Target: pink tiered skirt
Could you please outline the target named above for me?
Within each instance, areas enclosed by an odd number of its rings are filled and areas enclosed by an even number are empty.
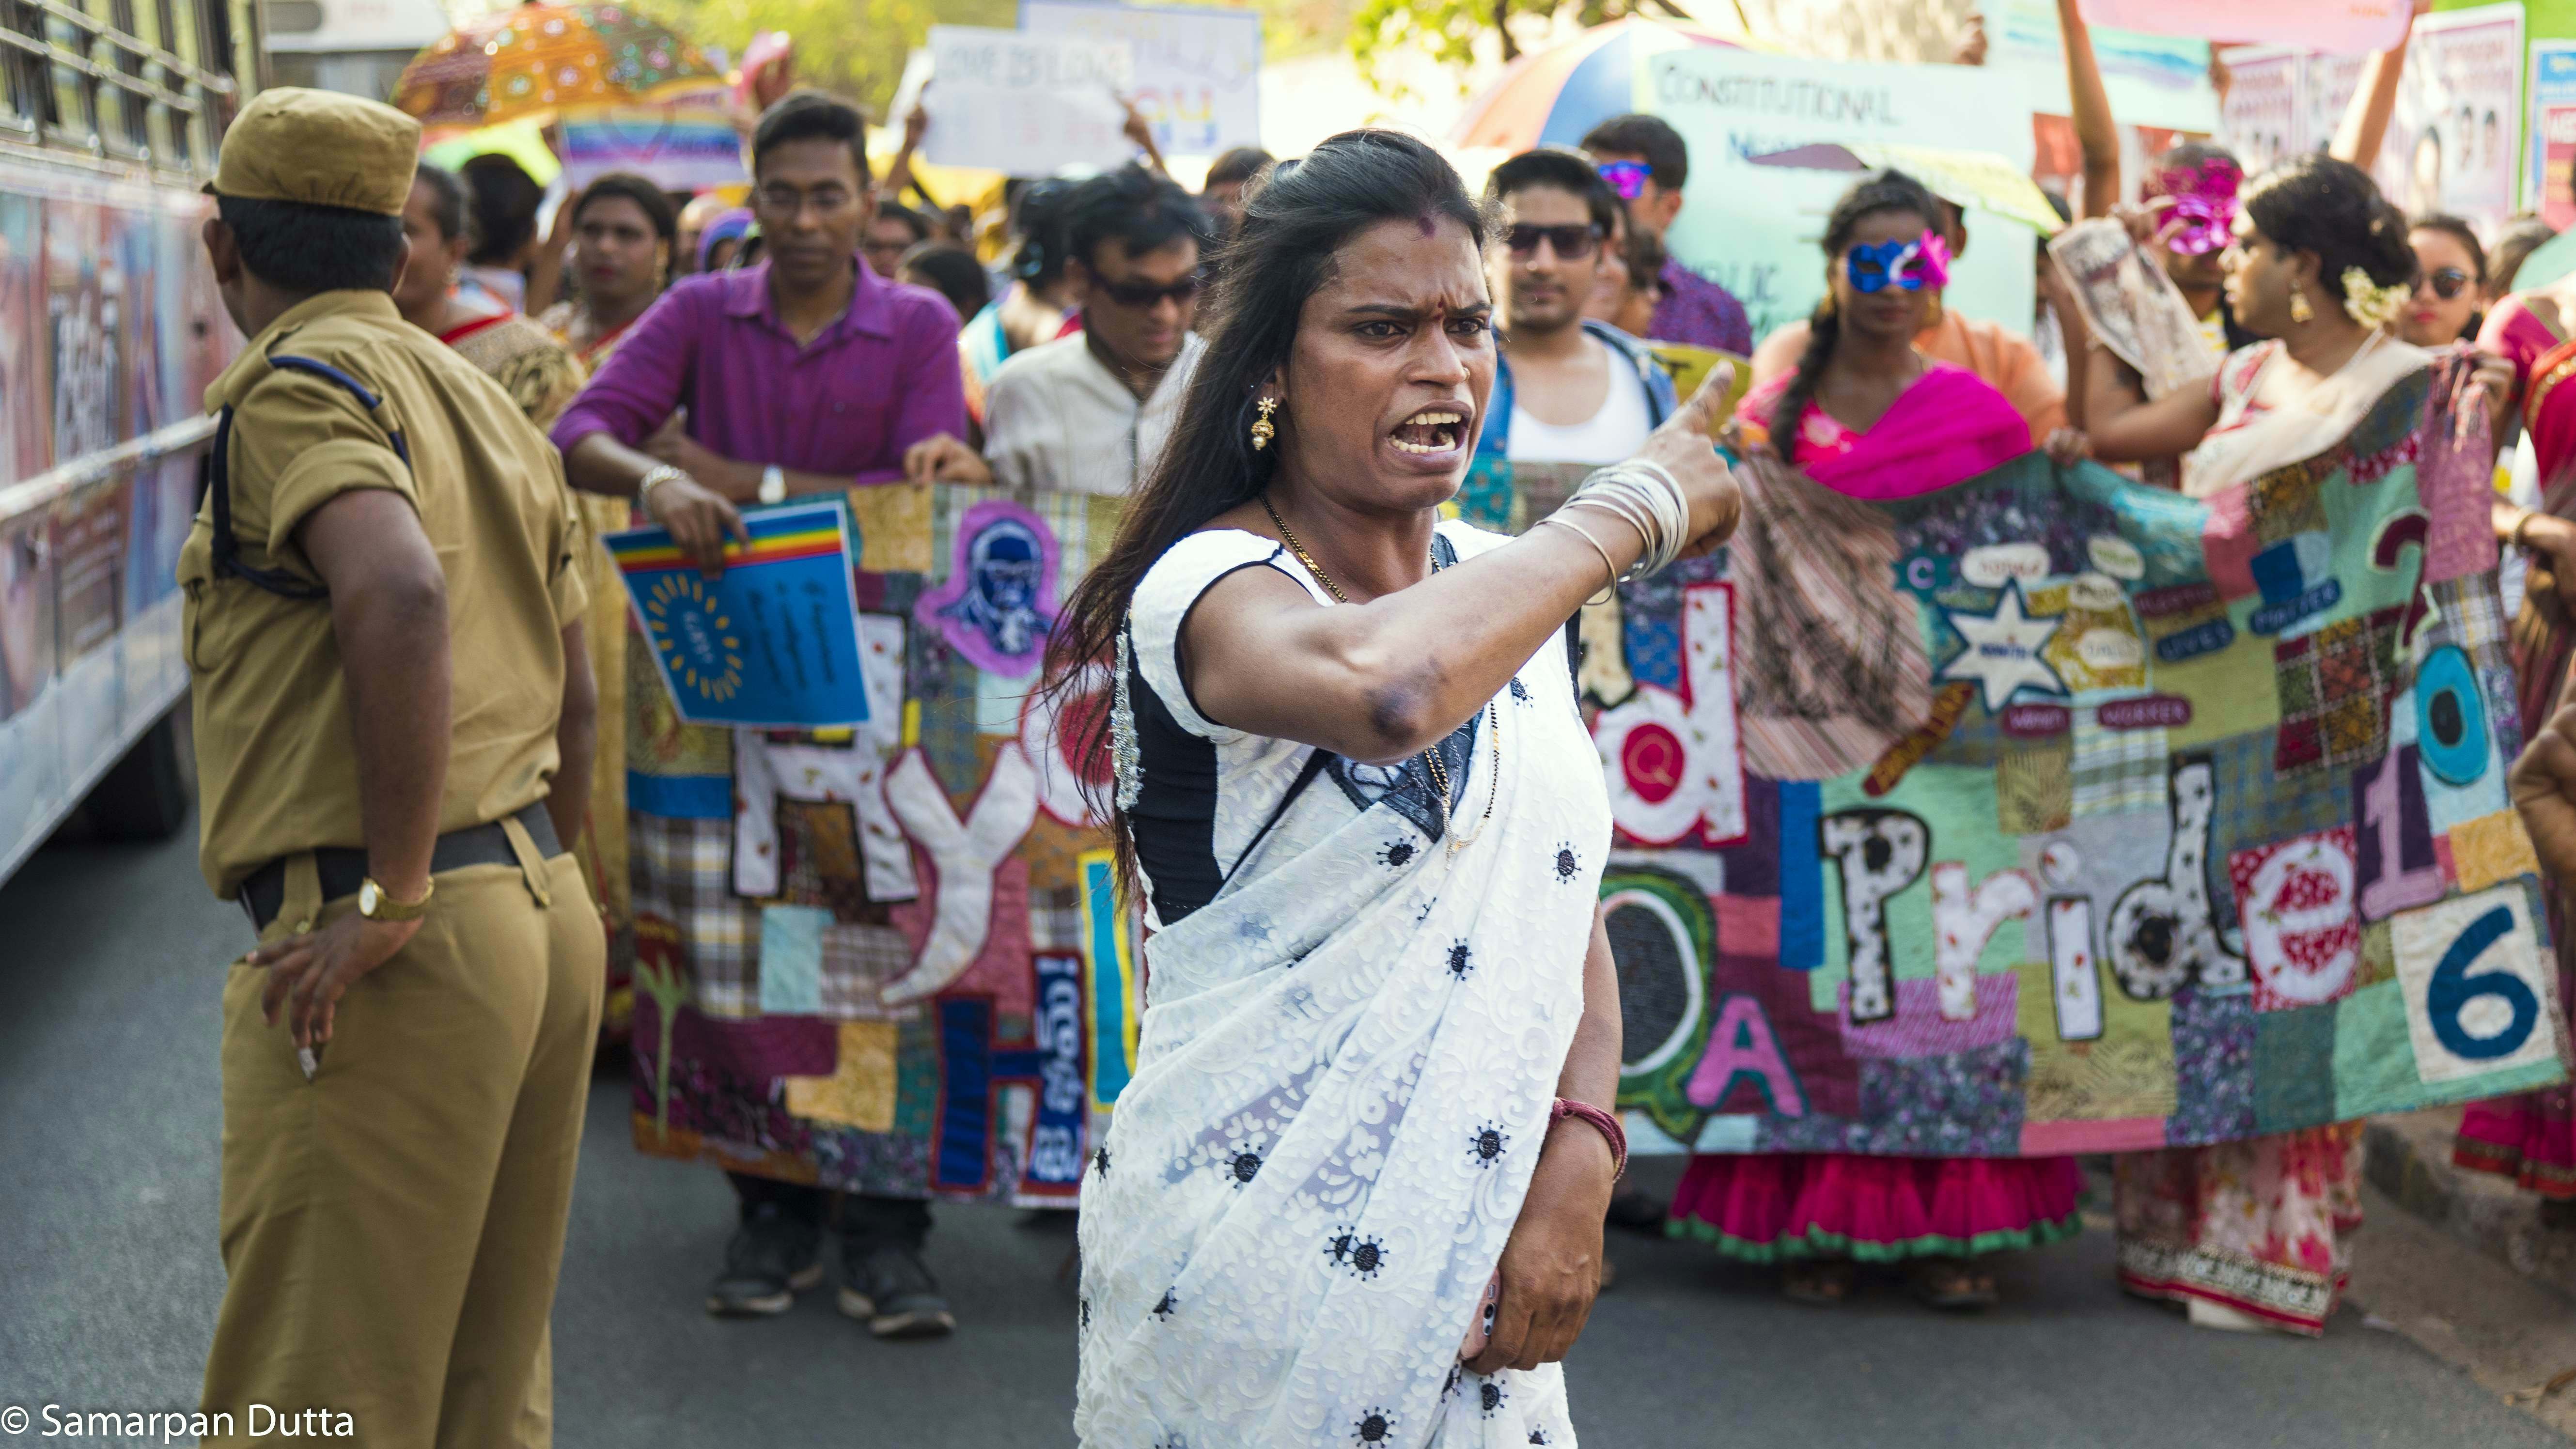
[[[1884,1262],[1920,1257],[1964,1257],[2061,1241],[2080,1232],[2081,1172],[2073,1158],[1920,1158],[1822,1154],[1712,1154],[1694,1156],[1674,1197],[1668,1233],[1705,1242],[1727,1257],[1763,1263],[1803,1258],[1843,1258]]]

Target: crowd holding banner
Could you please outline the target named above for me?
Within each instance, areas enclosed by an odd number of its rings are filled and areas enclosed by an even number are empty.
[[[2570,217],[2576,60],[2521,4],[2289,6],[2274,32],[2177,0],[2017,3],[1990,16],[1992,67],[1827,62],[1730,44],[1643,53],[1620,114],[1487,167],[1489,214],[1413,141],[1337,140],[1314,159],[1220,158],[1196,200],[1165,173],[1246,140],[1259,41],[1238,18],[1036,3],[1015,33],[936,27],[900,99],[905,139],[890,174],[873,166],[857,111],[799,91],[746,138],[747,216],[673,208],[716,164],[682,146],[671,179],[565,155],[574,195],[520,263],[534,324],[442,284],[397,292],[405,314],[546,427],[599,543],[565,617],[583,617],[607,726],[583,828],[565,834],[609,925],[612,1037],[627,1048],[639,1150],[720,1167],[741,1216],[707,1297],[711,1313],[784,1311],[840,1239],[838,1298],[884,1338],[956,1329],[929,1246],[934,1201],[1070,1208],[1087,1201],[1083,1392],[1088,1441],[1290,1433],[1268,1402],[1195,1403],[1175,1385],[1235,1329],[1192,1310],[1355,1313],[1338,1295],[1382,1265],[1407,1317],[1396,1359],[1298,1320],[1384,1400],[1280,1386],[1277,1413],[1347,1416],[1358,1443],[1476,1418],[1570,1434],[1554,1376],[1450,1355],[1516,1224],[1528,1163],[1559,1123],[1691,1163],[1669,1204],[1630,1194],[1613,1219],[1782,1266],[1790,1296],[1842,1301],[1854,1261],[1900,1263],[1939,1307],[1996,1301],[1981,1256],[2040,1248],[2080,1225],[2075,1154],[2111,1154],[2124,1287],[2189,1305],[2192,1322],[2321,1333],[2358,1227],[2359,1118],[2483,1101],[2461,1160],[2576,1197],[2560,897],[2506,783],[2565,672],[2556,580],[2576,576],[2555,387],[2571,364],[2555,291],[2506,303],[2485,247],[2520,213]],[[1434,573],[1578,533],[1611,568],[1489,705],[1398,764],[1229,729],[1202,712],[1186,621],[1233,573],[1267,566],[1321,603],[1345,596],[1277,511],[1174,542],[1100,656],[1063,654],[1095,566],[1117,569],[1184,491],[1157,465],[1219,425],[1253,475],[1283,466],[1287,366],[1216,398],[1263,282],[1227,270],[1295,225],[1264,191],[1407,171],[1435,200],[1420,235],[1492,219],[1489,413],[1403,421],[1405,452],[1456,453]],[[1595,1001],[1541,970],[1506,1004],[1483,918],[1438,887],[1456,869],[1569,947],[1589,916],[1618,979],[1615,1122],[1565,1086],[1505,1105],[1411,1099],[1438,1153],[1390,1127],[1324,1142],[1296,1105],[1405,1115],[1414,1081],[1342,1092],[1315,1070],[1362,1021],[1397,1031],[1430,987],[1564,1057]],[[1684,550],[1632,459],[1716,423],[1742,526]],[[405,213],[414,265],[464,275],[471,175],[423,168]],[[1016,179],[998,250],[955,223],[923,178],[939,167],[1003,167]],[[1270,1277],[1265,1245],[1219,1227],[1227,1202],[1332,1233]],[[1447,1212],[1471,1182],[1434,1275],[1375,1191]],[[1517,775],[1514,735],[1582,753],[1601,783]],[[1457,1027],[1413,1021],[1415,1074],[1456,1070]],[[1627,578],[1592,530],[1631,526],[1661,568]],[[1999,76],[2028,77],[2028,107],[1993,103]]]

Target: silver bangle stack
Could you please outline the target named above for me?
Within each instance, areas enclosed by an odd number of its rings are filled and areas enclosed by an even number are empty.
[[[1569,530],[1592,546],[1610,573],[1610,583],[1594,602],[1605,601],[1619,582],[1651,575],[1670,565],[1689,542],[1689,508],[1677,479],[1664,466],[1649,459],[1635,458],[1594,471],[1558,512],[1540,522]],[[1643,553],[1623,576],[1596,536],[1564,515],[1579,506],[1608,513],[1633,527],[1643,541]]]

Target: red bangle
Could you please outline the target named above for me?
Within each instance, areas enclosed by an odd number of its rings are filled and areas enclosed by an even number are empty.
[[[1624,1175],[1629,1153],[1624,1129],[1614,1115],[1589,1103],[1557,1097],[1553,1102],[1549,1120],[1551,1129],[1556,1122],[1570,1117],[1581,1120],[1599,1131],[1614,1154],[1614,1182]]]

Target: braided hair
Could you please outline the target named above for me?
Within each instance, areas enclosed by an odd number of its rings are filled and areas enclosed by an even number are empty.
[[[1839,316],[1831,304],[1830,268],[1851,243],[1862,219],[1883,212],[1912,212],[1924,217],[1927,227],[1938,223],[1943,214],[1940,203],[1921,182],[1900,171],[1888,169],[1866,175],[1845,192],[1830,213],[1821,245],[1828,260],[1828,293],[1810,316],[1808,338],[1791,379],[1778,402],[1770,423],[1774,444],[1786,458],[1794,446],[1795,428],[1814,395],[1839,340]]]

